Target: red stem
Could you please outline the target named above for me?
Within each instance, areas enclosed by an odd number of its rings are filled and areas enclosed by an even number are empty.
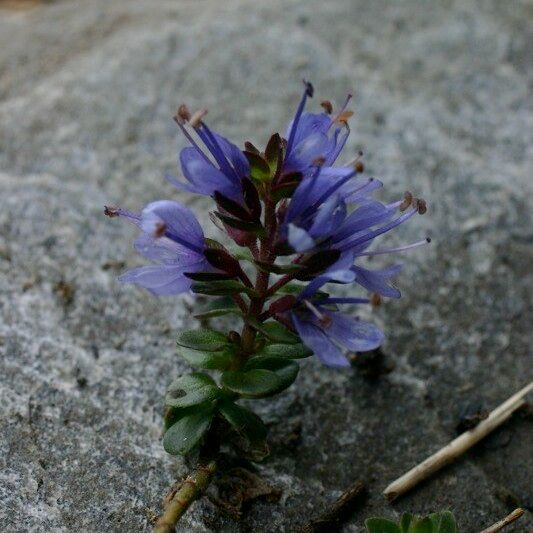
[[[274,262],[275,258],[270,246],[274,239],[276,229],[275,205],[269,197],[265,201],[265,214],[264,219],[265,233],[265,237],[261,239],[259,254],[259,260],[271,264]],[[256,320],[262,312],[267,295],[269,277],[269,273],[258,269],[256,279],[255,288],[259,296],[251,299],[246,318]],[[256,332],[248,323],[245,323],[241,335],[241,352],[236,364],[237,368],[241,368],[253,351]]]

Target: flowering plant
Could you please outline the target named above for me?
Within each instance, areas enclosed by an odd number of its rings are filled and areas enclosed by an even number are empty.
[[[172,296],[191,291],[213,298],[210,304],[196,315],[199,319],[233,314],[244,322],[241,331],[224,332],[207,329],[184,331],[177,336],[178,352],[192,366],[221,373],[218,381],[204,371],[181,376],[170,384],[166,397],[164,449],[171,454],[187,455],[198,451],[200,468],[183,484],[160,521],[157,531],[172,531],[172,525],[208,484],[215,470],[218,450],[223,445],[234,445],[246,456],[257,460],[267,455],[267,427],[253,411],[238,402],[242,399],[266,398],[278,394],[295,382],[299,369],[298,359],[314,355],[328,367],[349,367],[347,353],[373,350],[383,342],[384,335],[375,325],[340,311],[345,304],[369,304],[383,297],[399,298],[400,293],[390,282],[400,270],[400,264],[374,270],[361,266],[363,257],[399,252],[425,244],[427,239],[400,248],[369,250],[375,239],[427,209],[424,201],[409,194],[388,205],[373,199],[371,193],[382,186],[381,181],[363,176],[364,166],[359,156],[351,164],[335,165],[349,135],[349,97],[337,113],[329,101],[322,102],[322,113],[303,112],[308,99],[313,96],[313,87],[306,81],[303,96],[284,137],[275,132],[263,151],[247,141],[244,151],[207,127],[204,110],[192,113],[182,104],[173,118],[190,143],[179,155],[185,181],[169,178],[179,190],[211,197],[216,207],[210,218],[237,246],[228,247],[206,236],[190,208],[169,199],[149,203],[139,214],[106,206],[106,215],[127,218],[141,231],[134,244],[137,251],[153,263],[124,273],[119,280],[140,286],[158,296]],[[329,293],[336,284],[356,284],[370,294],[366,297],[339,297]]]

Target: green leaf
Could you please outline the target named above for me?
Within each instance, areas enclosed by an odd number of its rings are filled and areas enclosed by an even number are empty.
[[[250,173],[252,178],[259,181],[266,181],[270,180],[271,176],[271,169],[269,165],[262,156],[261,154],[249,151],[243,151],[244,154],[248,160],[250,167]]]
[[[296,344],[300,342],[298,337],[277,321],[273,321],[262,323],[254,321],[249,321],[250,325],[269,339],[277,343],[288,344]]]
[[[457,533],[457,528],[455,519],[453,514],[449,511],[442,511],[444,512],[434,513],[429,515],[433,528],[431,533]]]
[[[254,263],[257,267],[263,271],[271,273],[280,274],[287,274],[299,271],[303,268],[302,266],[293,264],[281,265],[270,264],[266,262],[260,261],[254,261]]]
[[[291,282],[278,289],[277,293],[284,294],[295,295],[300,293],[304,289],[306,285],[296,282]],[[314,298],[323,299],[329,297],[329,294],[323,291],[317,291],[314,296]]]
[[[222,281],[200,282],[194,283],[191,288],[193,292],[202,294],[222,296],[223,295],[229,295],[237,293],[246,293],[251,296],[258,296],[258,293],[253,288],[247,287],[237,280],[220,280]]]
[[[289,294],[293,295],[298,294],[307,286],[305,284],[296,282],[289,282],[279,289],[278,290],[277,292],[283,294]]]
[[[314,353],[302,343],[289,345],[285,344],[272,344],[264,346],[256,356],[263,356],[276,357],[288,359],[296,359],[305,358],[310,356]]]
[[[178,378],[168,387],[165,399],[166,405],[173,407],[186,407],[211,401],[221,396],[222,392],[216,385],[216,384],[208,375],[199,373],[192,374],[183,376]]]
[[[255,398],[266,397],[278,391],[282,384],[282,380],[273,371],[258,369],[247,371],[231,371],[225,372],[222,376],[221,382],[224,387],[245,397]]]
[[[413,520],[413,515],[409,513],[403,513],[401,518],[400,521],[400,527],[402,531],[402,533],[407,533],[410,525]]]
[[[225,335],[216,331],[208,329],[198,329],[196,330],[188,330],[181,332],[178,336],[177,341],[178,345],[197,350],[212,351],[217,351],[222,349],[229,343]]]
[[[225,372],[222,376],[222,384],[228,389],[245,397],[252,397],[256,398],[269,396],[277,393],[287,388],[293,383],[297,376],[299,369],[298,364],[290,360],[273,357],[255,357],[250,359],[242,371],[233,371]]]
[[[365,521],[365,525],[368,533],[401,533],[400,527],[394,522],[390,520],[382,518],[370,518]]]
[[[268,356],[257,356],[249,360],[244,367],[245,370],[263,369],[275,372],[275,374],[281,379],[282,384],[276,392],[278,392],[290,386],[296,378],[299,370],[299,366],[296,362],[284,358]]]
[[[212,406],[208,406],[197,410],[193,413],[182,417],[167,430],[163,439],[163,444],[164,448],[169,454],[176,455],[185,455],[191,451],[197,446],[208,429],[214,416],[214,410]]]
[[[296,189],[300,182],[290,182],[273,188],[271,195],[273,201],[277,203],[284,198],[290,198]]]
[[[425,517],[417,517],[405,512],[402,516],[399,525],[389,520],[382,518],[373,518],[369,519],[365,522],[368,533],[457,533],[456,523],[452,513],[445,511],[446,512],[435,513]]]
[[[269,165],[272,171],[275,171],[277,167],[279,158],[282,157],[282,150],[283,144],[279,133],[275,133],[270,138],[265,149],[265,158]]]
[[[245,438],[252,444],[263,444],[267,435],[267,429],[260,417],[251,411],[241,406],[229,401],[224,401],[219,406],[219,410],[224,417],[237,431],[241,435]]]
[[[264,228],[260,222],[253,222],[240,220],[230,216],[224,214],[219,212],[215,212],[215,215],[225,224],[232,228],[247,232],[254,233],[260,236],[264,236]]]
[[[209,238],[204,238],[204,242],[207,248],[211,248],[215,249],[224,250],[226,249],[224,245],[217,241],[213,239]]]
[[[231,297],[226,296],[220,298],[212,299],[195,314],[194,317],[200,319],[204,319],[232,314],[242,315],[240,309],[236,306]]]
[[[432,521],[428,516],[423,518],[415,518],[410,524],[408,531],[408,533],[433,533],[433,528]]]
[[[250,250],[246,248],[243,248],[229,244],[228,249],[230,252],[236,259],[251,262],[255,261],[254,260],[253,256]]]
[[[232,352],[228,349],[220,351],[211,351],[195,350],[178,345],[177,350],[178,355],[184,358],[187,362],[193,366],[208,369],[213,369],[224,370],[228,369],[231,364],[233,357]]]

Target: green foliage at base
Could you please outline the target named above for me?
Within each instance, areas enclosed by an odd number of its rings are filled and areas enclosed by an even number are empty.
[[[237,438],[241,450],[245,450],[248,456],[255,459],[264,457],[269,451],[266,443],[267,429],[261,418],[248,408],[236,403],[240,399],[257,399],[275,395],[289,387],[297,377],[299,366],[295,360],[310,356],[312,352],[299,342],[299,338],[277,322],[249,324],[258,332],[254,346],[255,352],[242,359],[239,335],[227,335],[207,328],[180,332],[177,339],[177,353],[193,366],[221,373],[218,382],[209,374],[197,372],[176,378],[168,387],[165,402],[167,407],[163,444],[167,452],[176,455],[184,455],[194,452],[202,443],[213,421],[217,417],[225,421],[225,425]],[[231,304],[226,300],[219,305],[206,310],[206,314],[233,311]]]
[[[368,533],[457,533],[457,528],[454,516],[451,512],[446,511],[431,514],[425,517],[415,516],[408,513],[403,514],[398,524],[391,520],[383,518],[370,518],[365,521],[366,529]]]

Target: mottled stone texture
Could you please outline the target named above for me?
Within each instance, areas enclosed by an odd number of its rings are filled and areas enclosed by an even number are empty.
[[[452,438],[462,407],[473,400],[491,409],[532,378],[531,330],[531,179],[528,173],[528,90],[527,22],[532,13],[529,1],[279,1],[66,0],[62,2],[26,3],[28,10],[0,10],[0,400],[0,529],[5,532],[148,531],[150,512],[159,512],[161,497],[174,479],[188,470],[183,461],[166,456],[160,444],[162,393],[170,378],[187,369],[174,355],[174,335],[181,326],[195,326],[188,300],[159,300],[115,281],[123,266],[138,263],[131,246],[134,228],[101,216],[104,203],[134,208],[164,196],[185,200],[207,221],[206,202],[177,193],[162,178],[176,168],[176,151],[184,143],[169,117],[180,102],[209,107],[210,124],[233,139],[264,142],[272,131],[283,129],[301,91],[300,78],[313,80],[318,98],[342,99],[347,90],[355,90],[353,133],[347,153],[363,149],[368,170],[387,184],[380,198],[393,199],[407,188],[426,198],[431,210],[395,234],[394,244],[432,235],[432,246],[405,256],[406,270],[399,282],[404,297],[374,310],[374,319],[388,331],[385,351],[395,370],[372,382],[359,371],[335,372],[307,360],[292,391],[276,402],[257,402],[271,428],[273,453],[260,469],[261,476],[284,492],[279,504],[255,502],[240,524],[222,516],[210,501],[197,502],[182,522],[181,531],[294,531],[356,479],[366,479],[372,495],[366,507],[345,526],[345,531],[362,532],[364,517],[378,513],[397,518],[404,509],[419,512],[448,508],[456,512],[461,532],[477,532],[519,504],[532,509],[531,419],[520,414],[450,468],[391,507],[379,493],[389,482]],[[288,448],[286,419],[303,423],[301,444]],[[511,531],[525,531],[533,525],[529,512]]]

